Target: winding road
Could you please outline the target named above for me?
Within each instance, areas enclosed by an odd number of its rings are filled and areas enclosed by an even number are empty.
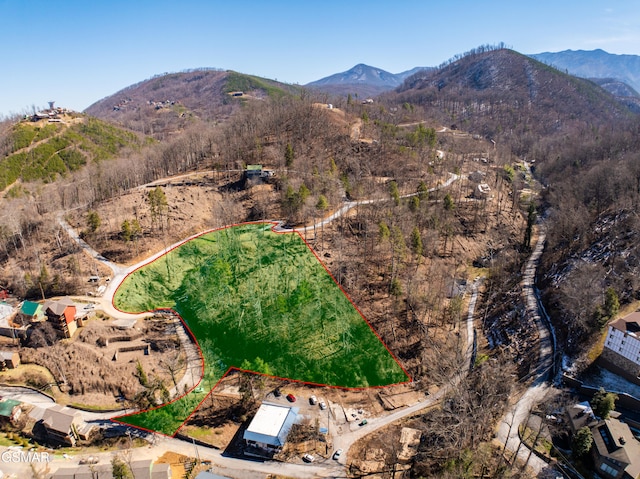
[[[504,416],[496,432],[496,438],[531,468],[539,476],[549,471],[549,464],[531,452],[521,443],[518,434],[519,426],[526,422],[532,408],[542,401],[548,390],[548,378],[554,364],[554,339],[545,314],[541,309],[535,283],[536,272],[546,239],[544,222],[539,221],[536,245],[524,269],[521,285],[527,315],[532,318],[538,332],[539,352],[538,366],[532,374],[532,383],[518,401]],[[463,375],[469,370],[474,353],[474,338],[473,318],[481,277],[473,282],[466,323],[467,346],[464,365],[448,386],[412,406],[394,411],[386,415],[370,419],[366,427],[356,428],[341,434],[333,433],[334,447],[347,450],[359,439],[394,422],[438,403],[450,388],[456,387]],[[282,474],[292,477],[333,477],[345,475],[344,465],[332,460],[314,464],[287,464],[272,462],[259,463],[223,457],[217,450],[199,447],[200,458],[214,461],[214,471],[220,473],[231,472],[234,477],[261,477],[265,474]],[[127,267],[110,262],[80,238],[78,234],[60,215],[59,222],[69,236],[81,246],[85,252],[111,269],[114,276],[103,296],[98,301],[101,309],[111,316],[118,318],[144,317],[149,314],[133,315],[116,310],[112,303],[113,295],[119,285],[130,272],[162,256],[169,250],[201,234],[197,234],[168,247],[135,265]],[[343,206],[319,222],[305,227],[290,228],[280,221],[275,222],[274,231],[303,233],[330,223],[360,205],[366,205],[389,200],[388,198],[344,202]],[[195,376],[186,373],[178,386],[178,390],[195,387],[200,380],[201,358],[184,330],[181,339],[187,350],[190,371],[199,373]],[[151,454],[154,458],[167,449],[193,456],[193,445],[179,439],[161,437],[154,446]],[[429,189],[430,192],[449,186],[460,177],[452,173],[444,183]],[[401,196],[407,198],[419,194],[413,193]],[[346,459],[346,454],[339,460],[343,464]]]
[[[520,441],[518,435],[518,426],[526,420],[532,407],[542,400],[548,389],[547,380],[553,365],[553,342],[550,331],[541,316],[535,284],[536,271],[545,241],[545,227],[540,222],[537,242],[524,270],[521,285],[528,315],[533,318],[538,332],[540,352],[539,361],[531,386],[513,407],[504,417],[495,436],[510,450],[517,453],[537,473],[547,470],[548,464],[528,450]],[[339,434],[334,432],[334,447],[347,450],[359,439],[398,420],[438,403],[450,388],[456,387],[462,376],[469,370],[474,353],[474,336],[473,319],[480,278],[473,282],[465,333],[467,340],[465,363],[458,374],[447,387],[413,405],[370,420],[366,427],[358,428]],[[345,475],[344,466],[335,461],[328,460],[322,463],[310,464],[286,464],[271,462],[259,463],[223,457],[217,450],[199,447],[200,458],[214,461],[214,470],[222,473],[226,470],[234,470],[234,477],[260,477],[264,474],[282,474],[292,477],[333,477]],[[103,296],[99,300],[100,308],[111,316],[118,318],[140,317],[146,315],[133,315],[116,310],[112,303],[113,295],[119,285],[130,272],[158,258],[174,247],[200,235],[199,233],[166,248],[136,265],[126,267],[110,262],[81,239],[77,233],[60,215],[59,222],[72,239],[80,245],[86,253],[112,269],[114,276]],[[283,222],[277,221],[273,231],[282,232],[306,232],[330,223],[357,206],[390,200],[387,198],[345,202],[343,206],[319,222],[305,227],[289,228]],[[179,439],[161,437],[153,446],[153,456],[157,457],[164,448],[193,455],[193,445]],[[189,355],[189,370],[201,372],[201,359],[195,350]],[[451,173],[449,178],[441,184],[428,190],[431,192],[448,186],[461,177]],[[200,380],[191,381],[187,373],[178,387],[194,387]],[[194,346],[185,334],[181,342]],[[406,199],[419,193],[413,193],[401,196]],[[346,459],[346,453],[341,459],[342,464]]]
[[[554,340],[552,330],[548,325],[549,321],[541,307],[537,289],[535,287],[535,277],[546,239],[546,228],[543,222],[539,221],[536,245],[524,269],[521,287],[526,307],[526,315],[532,319],[536,327],[538,336],[539,354],[538,364],[531,376],[532,382],[527,390],[503,417],[496,432],[496,438],[513,453],[517,453],[519,459],[525,463],[538,475],[546,474],[550,467],[548,463],[536,455],[530,453],[529,449],[521,442],[519,435],[520,426],[527,423],[531,410],[543,401],[549,390],[549,380],[554,364]],[[554,474],[560,474],[560,471],[550,471]]]
[[[329,459],[323,463],[307,464],[286,464],[274,462],[259,463],[225,457],[219,451],[198,446],[200,458],[212,460],[217,470],[233,469],[235,477],[262,477],[263,474],[279,474],[291,477],[330,477],[345,476],[344,464]],[[86,298],[97,303],[105,313],[115,318],[136,318],[148,316],[150,313],[136,315],[125,313],[114,308],[112,302],[115,291],[129,273],[153,261],[175,247],[201,234],[199,233],[168,247],[139,263],[128,267],[112,263],[80,238],[79,234],[68,224],[61,213],[58,217],[59,223],[69,236],[74,241],[90,256],[111,269],[113,276],[102,298]],[[370,419],[366,427],[353,429],[342,434],[333,433],[333,437],[335,448],[349,449],[354,442],[367,435],[398,420],[438,403],[448,389],[457,385],[459,379],[453,380],[447,388],[443,388],[435,394],[409,407],[393,411],[386,415]],[[391,200],[387,198],[366,200],[346,202],[342,207],[316,224],[298,228],[286,228],[283,222],[275,222],[274,232],[304,232],[332,222],[357,206]],[[185,454],[193,455],[193,444],[179,439],[156,435],[151,454],[154,458],[160,456],[165,449],[180,452],[184,450]],[[477,296],[477,280],[473,285],[473,290],[467,317],[467,328],[463,332],[467,338],[466,359],[460,370],[460,377],[469,370],[473,349],[473,319]],[[181,336],[182,344],[186,347],[189,360],[188,370],[201,372],[201,358],[186,332]],[[191,374],[185,374],[178,386],[178,391],[186,385],[191,388],[196,386],[201,377],[191,380]],[[431,192],[447,187],[461,177],[451,172],[449,178],[442,183],[427,190]],[[110,453],[103,453],[100,459],[109,462],[111,458]],[[420,193],[412,193],[401,196],[407,199]],[[101,413],[92,419],[97,420],[105,419]],[[341,462],[346,461],[346,454],[341,458]],[[253,476],[248,471],[261,474]]]

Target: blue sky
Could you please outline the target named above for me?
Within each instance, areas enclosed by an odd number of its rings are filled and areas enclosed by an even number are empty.
[[[59,105],[81,111],[94,102],[127,86],[161,73],[200,67],[230,69],[290,83],[305,84],[363,63],[396,73],[418,66],[435,66],[458,54],[483,44],[504,43],[522,53],[600,48],[611,53],[640,55],[640,0],[572,0],[524,2],[509,0],[459,0],[455,2],[424,0],[348,0],[336,1],[246,0],[242,2],[211,0],[0,0],[0,116],[30,111],[33,105],[43,107],[52,99]]]

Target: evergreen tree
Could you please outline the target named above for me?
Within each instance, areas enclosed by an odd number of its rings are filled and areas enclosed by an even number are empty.
[[[132,238],[131,225],[130,223],[126,218],[121,225],[121,235],[125,242],[130,242]]]
[[[156,187],[148,192],[147,196],[147,200],[149,204],[151,217],[154,224],[159,218],[162,227],[162,219],[163,215],[167,212],[168,208],[168,204],[165,193],[160,186],[156,186]]]
[[[422,201],[427,200],[429,195],[429,192],[427,187],[423,180],[421,181],[418,187],[418,198]]]
[[[448,192],[445,196],[443,201],[445,210],[450,211],[451,211],[455,208],[455,204],[453,199],[449,193]]]
[[[590,429],[586,425],[576,432],[573,438],[572,444],[572,448],[575,454],[579,457],[585,456],[590,450],[593,443],[593,437]]]
[[[387,224],[383,221],[382,220],[379,224],[379,235],[380,241],[384,241],[386,239],[390,237],[390,230]]]
[[[415,226],[412,231],[411,238],[412,247],[415,253],[418,258],[422,255],[423,251],[423,246],[421,238],[420,232],[417,226]]]
[[[401,296],[402,294],[402,287],[400,282],[398,278],[394,278],[391,283],[390,286],[390,294],[397,298]]]
[[[303,183],[302,183],[299,188],[298,193],[300,203],[301,203],[302,206],[311,193],[307,186]]]
[[[391,181],[389,185],[389,188],[390,194],[396,206],[400,205],[400,196],[398,188],[397,182],[393,181]]]
[[[87,214],[87,222],[89,229],[91,233],[95,233],[100,226],[101,224],[101,219],[96,211],[92,210],[90,210]]]
[[[610,392],[606,392],[604,388],[600,388],[598,392],[595,393],[590,403],[592,408],[595,415],[603,419],[607,419],[609,416],[611,411],[615,410],[615,403],[618,398],[617,394]]]
[[[420,200],[419,196],[412,196],[409,205],[410,211],[414,212],[418,211],[420,206]]]
[[[528,209],[527,226],[526,226],[524,242],[523,244],[524,248],[529,249],[531,248],[531,240],[532,236],[533,228],[537,219],[537,215],[535,205],[531,202]]]
[[[316,204],[316,209],[320,210],[321,211],[325,211],[328,207],[329,205],[326,196],[321,194],[320,196],[319,194],[318,200]]]
[[[285,164],[287,168],[289,168],[293,166],[294,160],[294,151],[292,146],[291,143],[287,143],[285,150]]]
[[[604,311],[608,319],[612,319],[618,314],[620,305],[618,296],[615,290],[611,287],[608,287],[605,293]]]

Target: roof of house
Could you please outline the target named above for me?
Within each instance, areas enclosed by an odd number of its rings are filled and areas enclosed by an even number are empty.
[[[250,164],[252,165],[247,165],[246,170],[249,171],[258,171],[262,170],[262,165],[258,164]]]
[[[13,359],[15,354],[17,354],[17,352],[13,351],[0,351],[0,360],[4,361]]]
[[[297,417],[298,408],[287,407],[273,404],[263,403],[258,410],[255,416],[244,433],[243,438],[248,441],[253,441],[274,446],[283,446],[286,440],[288,434]]]
[[[156,463],[152,465],[152,470],[151,479],[166,479],[171,477],[171,473],[170,464]],[[139,477],[136,475],[136,479]]]
[[[15,400],[11,399],[7,399],[0,401],[0,416],[5,417],[10,417],[15,407],[21,404],[20,401]]]
[[[39,303],[34,302],[30,301],[24,301],[21,307],[21,313],[22,313],[29,316],[35,316],[39,312],[42,310],[42,305]]]
[[[199,473],[195,476],[195,479],[230,479],[229,477],[225,476],[218,475],[208,471],[204,471]]]
[[[596,426],[592,428],[593,442],[598,454],[602,457],[607,457],[627,465],[625,471],[631,478],[637,478],[640,474],[640,442],[636,440],[628,425],[615,418],[610,418],[599,422]]]
[[[78,420],[82,420],[82,415],[77,411],[57,404],[49,408],[45,409],[42,420],[47,429],[65,434],[69,433],[72,424]]]
[[[44,304],[43,308],[45,311],[49,311],[53,314],[57,316],[63,316],[65,309],[69,306],[65,304],[60,302],[54,301],[49,301]]]
[[[61,467],[49,477],[53,479],[113,479],[113,468],[111,464],[97,464],[93,465],[82,465],[66,467]]]
[[[151,479],[152,473],[152,462],[150,459],[133,461],[132,461],[130,465],[131,472],[136,479]]]
[[[595,424],[596,418],[588,401],[585,401],[568,407],[566,412],[568,417],[571,429],[574,433],[581,428],[585,426],[589,426]]]
[[[50,311],[53,315],[60,317],[64,315],[67,323],[70,323],[74,319],[75,315],[75,311],[71,314],[65,314],[66,309],[70,307],[75,308],[75,304],[69,297],[64,297],[57,301],[49,300],[43,304],[43,309],[46,313]]]
[[[636,311],[622,318],[620,318],[608,324],[611,326],[611,327],[618,330],[640,339],[640,311]]]
[[[43,408],[39,406],[34,406],[34,407],[27,411],[28,416],[34,421],[36,422],[42,420],[44,416],[45,412],[45,408]]]

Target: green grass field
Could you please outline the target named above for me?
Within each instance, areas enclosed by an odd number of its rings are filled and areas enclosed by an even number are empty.
[[[205,366],[205,378],[201,385],[212,386],[232,367],[305,382],[351,388],[382,386],[404,382],[409,378],[298,234],[278,234],[271,231],[272,225],[263,223],[235,226],[208,233],[187,242],[128,276],[116,292],[113,304],[122,311],[139,312],[171,307],[181,315],[202,348]],[[174,402],[153,410],[120,418],[124,422],[172,436],[209,391],[200,393],[193,392]]]

